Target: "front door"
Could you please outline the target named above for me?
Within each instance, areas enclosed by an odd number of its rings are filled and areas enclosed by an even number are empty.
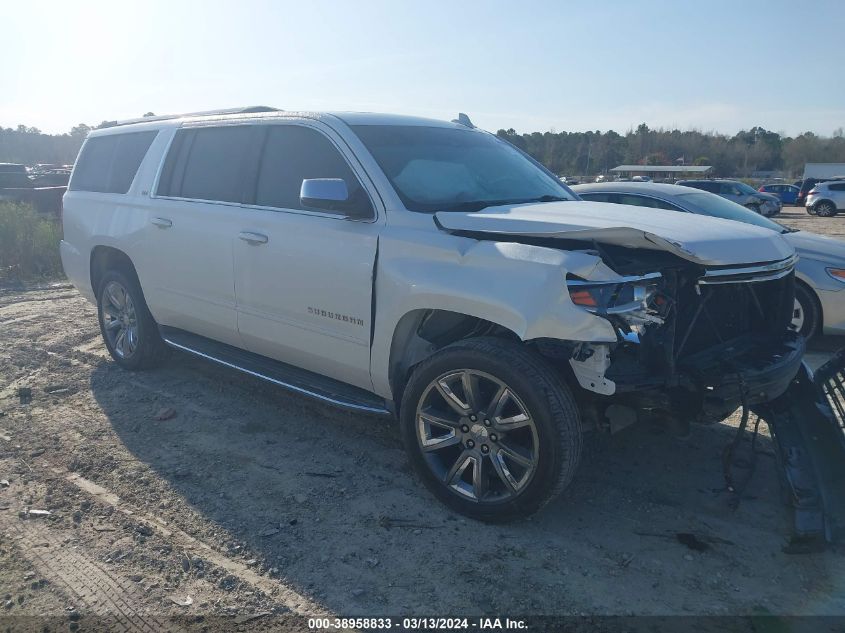
[[[253,204],[239,210],[239,227],[234,246],[234,263],[238,329],[244,345],[248,350],[367,389],[373,389],[369,372],[373,277],[380,225],[374,213],[370,219],[351,220],[341,215],[305,210],[298,199],[303,178],[344,178],[352,197],[360,197],[372,208],[371,197],[362,184],[360,167],[353,169],[341,153],[331,131],[312,124],[283,123],[266,126],[266,137],[256,171]]]

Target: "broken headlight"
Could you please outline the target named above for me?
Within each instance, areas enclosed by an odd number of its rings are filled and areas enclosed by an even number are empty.
[[[641,277],[623,279],[622,281],[596,282],[581,280],[568,280],[568,287],[570,298],[573,303],[595,314],[612,320],[617,319],[625,323],[635,331],[648,324],[661,324],[665,321],[662,316],[666,299],[660,294],[659,285],[661,275],[654,274]]]

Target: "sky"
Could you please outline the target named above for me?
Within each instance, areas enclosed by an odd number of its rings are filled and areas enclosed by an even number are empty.
[[[845,29],[845,0],[682,0],[522,1],[356,0],[350,2],[267,0],[220,1],[156,0],[61,1],[5,2],[0,53],[0,127],[33,126],[50,133],[68,132],[76,124],[137,117],[149,111],[162,114],[261,104],[289,110],[344,110],[386,112],[449,119],[465,111],[477,126],[491,130],[514,128],[519,132],[614,130],[621,133],[640,125],[732,133],[758,125],[790,136],[809,130],[827,137],[845,124]]]

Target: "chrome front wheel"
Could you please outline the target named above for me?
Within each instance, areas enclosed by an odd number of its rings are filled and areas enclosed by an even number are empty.
[[[500,338],[481,337],[454,342],[440,350],[414,368],[402,393],[399,419],[402,436],[411,464],[426,486],[445,504],[457,511],[477,519],[496,522],[527,516],[563,491],[573,478],[579,459],[582,438],[578,408],[566,384],[542,356],[521,342]]]
[[[427,386],[417,408],[416,415],[417,439],[430,470],[455,494],[479,503],[500,502],[519,493],[530,481],[536,470],[538,449],[538,434],[536,425],[526,405],[509,385],[488,373],[470,369],[460,369],[440,375]]]

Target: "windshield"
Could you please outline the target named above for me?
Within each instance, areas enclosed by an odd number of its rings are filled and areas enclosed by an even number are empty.
[[[439,127],[383,125],[359,125],[352,128],[378,163],[407,209],[419,212],[454,211],[472,211],[495,205],[576,199],[557,178],[549,174],[510,144],[492,135],[474,130]]]
[[[702,192],[680,194],[678,197],[682,203],[692,206],[702,213],[714,217],[737,221],[762,227],[782,233],[794,232],[795,230],[786,227],[740,205],[715,194]]]
[[[759,193],[749,185],[745,183],[737,180],[734,184],[739,188],[742,193],[749,194],[754,194]]]

